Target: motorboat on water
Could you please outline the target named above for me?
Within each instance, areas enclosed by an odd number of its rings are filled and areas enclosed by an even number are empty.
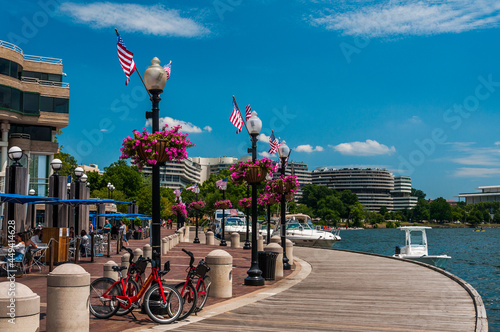
[[[316,229],[316,228],[310,221],[310,217],[303,214],[297,215],[287,215],[286,229],[286,238],[293,242],[296,246],[313,247],[328,248],[332,247],[334,243],[341,240],[338,230],[328,231]],[[281,223],[273,230],[273,235],[281,235]]]
[[[405,232],[405,246],[396,246],[394,257],[408,259],[439,267],[444,269],[451,257],[447,255],[428,255],[428,248],[426,232],[427,229],[432,229],[432,227],[424,226],[404,226],[398,228]]]

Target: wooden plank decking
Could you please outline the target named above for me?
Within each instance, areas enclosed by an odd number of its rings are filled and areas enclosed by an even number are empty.
[[[296,255],[311,264],[312,272],[306,279],[289,289],[276,295],[229,312],[178,328],[177,331],[344,331],[475,331],[476,317],[474,302],[466,290],[455,281],[438,272],[412,263],[375,256],[349,252],[304,248],[294,248]]]

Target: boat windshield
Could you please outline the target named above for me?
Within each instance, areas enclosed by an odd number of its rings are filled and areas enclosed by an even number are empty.
[[[225,224],[228,226],[236,226],[241,225],[243,224],[241,220],[236,218],[227,218]]]
[[[426,245],[424,236],[422,231],[413,231],[411,232],[410,233],[410,243],[407,243],[415,246],[416,245]]]
[[[311,228],[308,224],[298,223],[287,223],[286,228],[288,230],[292,230],[301,228],[304,229],[311,229]]]

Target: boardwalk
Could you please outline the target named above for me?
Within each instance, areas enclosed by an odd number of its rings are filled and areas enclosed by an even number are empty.
[[[296,255],[311,264],[312,270],[307,278],[284,292],[221,314],[184,326],[179,326],[175,331],[363,331],[476,331],[476,312],[473,300],[467,291],[455,281],[436,271],[411,263],[382,257],[349,252],[302,248],[295,248]],[[162,331],[163,327],[157,326],[154,331]],[[173,325],[165,328],[172,329]]]

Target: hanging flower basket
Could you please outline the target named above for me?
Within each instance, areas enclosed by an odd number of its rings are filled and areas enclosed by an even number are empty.
[[[144,127],[142,133],[136,130],[133,131],[133,137],[128,137],[123,140],[121,149],[122,153],[119,159],[124,159],[131,158],[133,163],[138,165],[140,170],[145,165],[154,165],[168,161],[179,161],[187,158],[187,148],[195,146],[187,137],[189,134],[179,133],[181,126],[176,126],[169,130],[166,124],[161,130],[154,133],[148,133]]]
[[[239,206],[243,208],[250,208],[252,204],[252,198],[250,197],[246,197],[248,198],[243,198],[239,200]]]
[[[295,175],[289,175],[287,176],[280,176],[277,180],[269,181],[266,185],[266,191],[275,193],[280,194],[290,194],[293,196],[298,189],[299,183]]]
[[[187,217],[187,212],[184,204],[180,203],[178,204],[173,204],[171,207],[171,211],[175,214],[179,216]]]
[[[197,201],[196,201],[189,204],[188,207],[190,209],[200,210],[201,209],[207,204],[201,200]]]
[[[277,202],[278,200],[278,195],[279,194],[266,192],[266,193],[260,195],[260,196],[257,200],[258,205],[262,206],[266,206],[271,205]]]
[[[272,175],[276,171],[277,167],[271,160],[267,158],[257,159],[256,158],[255,162],[250,161],[237,163],[231,166],[230,171],[232,171],[231,178],[232,181],[238,183],[245,181],[250,184],[258,183],[264,180],[268,174]]]
[[[221,201],[216,201],[214,204],[215,207],[219,209],[225,209],[232,208],[232,204],[231,204],[230,200],[219,200]]]

